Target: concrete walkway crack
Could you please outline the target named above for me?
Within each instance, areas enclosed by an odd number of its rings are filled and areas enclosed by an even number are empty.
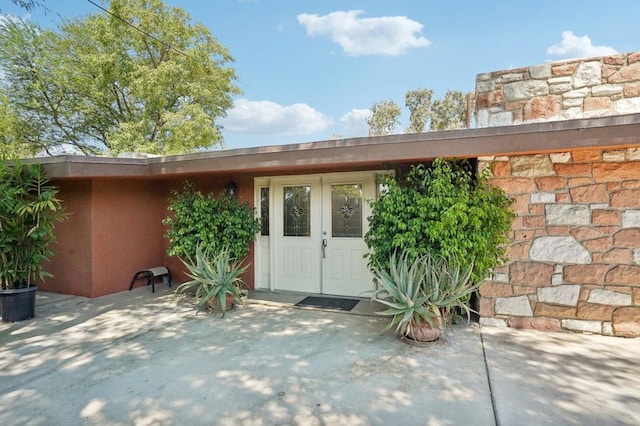
[[[482,331],[482,327],[480,325],[479,329],[482,351],[488,386],[490,398],[491,398],[492,410],[493,410],[494,422],[496,426],[500,426],[494,394],[492,384],[490,370],[488,365],[485,347],[485,344]]]

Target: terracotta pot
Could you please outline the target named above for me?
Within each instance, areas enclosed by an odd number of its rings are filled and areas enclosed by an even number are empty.
[[[218,300],[217,298],[213,298],[208,300],[208,305],[211,311],[216,312],[222,312],[222,308],[218,305]],[[230,294],[226,294],[226,311],[229,311],[235,308],[235,300],[234,296]]]
[[[438,328],[433,328],[427,321],[422,321],[418,324],[413,320],[405,335],[406,338],[413,340],[417,342],[430,342],[434,341],[438,339],[441,333],[441,319],[437,318],[435,321]]]

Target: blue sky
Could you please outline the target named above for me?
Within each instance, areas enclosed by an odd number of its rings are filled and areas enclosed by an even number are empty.
[[[244,93],[235,99],[235,105],[223,122],[226,149],[325,140],[337,135],[344,137],[367,136],[366,116],[372,103],[382,100],[395,100],[403,109],[401,132],[407,126],[408,114],[404,106],[404,95],[408,89],[433,88],[435,97],[442,97],[448,88],[473,92],[476,74],[542,63],[546,61],[640,50],[640,1],[509,1],[343,0],[304,1],[300,0],[196,0],[166,1],[169,5],[183,7],[194,21],[204,24],[234,57],[239,86]],[[44,26],[53,26],[61,19],[102,12],[85,0],[43,0],[49,11],[46,15],[40,9],[31,13],[30,18]],[[1,8],[4,13],[27,14],[5,0]]]

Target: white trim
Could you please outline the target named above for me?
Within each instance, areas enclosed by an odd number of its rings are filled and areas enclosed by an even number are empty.
[[[262,236],[259,232],[254,243],[254,283],[256,289],[266,289],[273,290],[271,276],[271,271],[273,271],[273,267],[270,254],[272,249],[271,246],[271,234],[272,230],[271,223],[269,223],[269,236]],[[260,218],[262,216],[261,205],[261,188],[269,188],[269,212],[272,212],[272,190],[270,186],[270,178],[262,177],[260,178],[254,178],[254,204],[256,217]],[[264,257],[268,258],[268,270],[269,277],[265,284],[264,282],[265,269],[263,263]],[[264,252],[266,246],[267,253]]]
[[[276,229],[275,222],[277,219],[274,214],[276,201],[274,196],[276,192],[276,187],[284,184],[291,183],[302,184],[306,181],[320,181],[320,188],[322,193],[322,187],[325,182],[332,183],[338,182],[343,183],[361,181],[363,175],[373,175],[375,188],[374,198],[379,196],[376,181],[376,176],[382,173],[388,174],[394,172],[389,170],[366,170],[364,171],[323,173],[262,177],[258,177],[254,178],[254,197],[257,217],[261,216],[260,205],[260,188],[269,188],[269,229],[270,233],[269,237],[265,237],[257,236],[254,248],[254,262],[255,266],[254,279],[257,288],[268,289],[272,291],[276,290],[275,275],[275,268],[276,264],[275,253],[275,242],[274,233]],[[264,271],[262,263],[266,256],[268,259],[269,281],[268,285],[264,285],[262,279]],[[261,244],[260,238],[268,238],[268,253],[264,253],[265,248],[264,244]],[[320,290],[322,292],[322,277],[321,277]],[[323,225],[321,222],[321,233]]]

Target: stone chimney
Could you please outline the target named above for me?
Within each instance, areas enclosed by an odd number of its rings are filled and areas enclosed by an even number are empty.
[[[547,63],[516,69],[479,74],[476,79],[476,127],[489,127],[548,121],[552,121],[620,115],[640,112],[640,52],[595,58],[578,59]]]

